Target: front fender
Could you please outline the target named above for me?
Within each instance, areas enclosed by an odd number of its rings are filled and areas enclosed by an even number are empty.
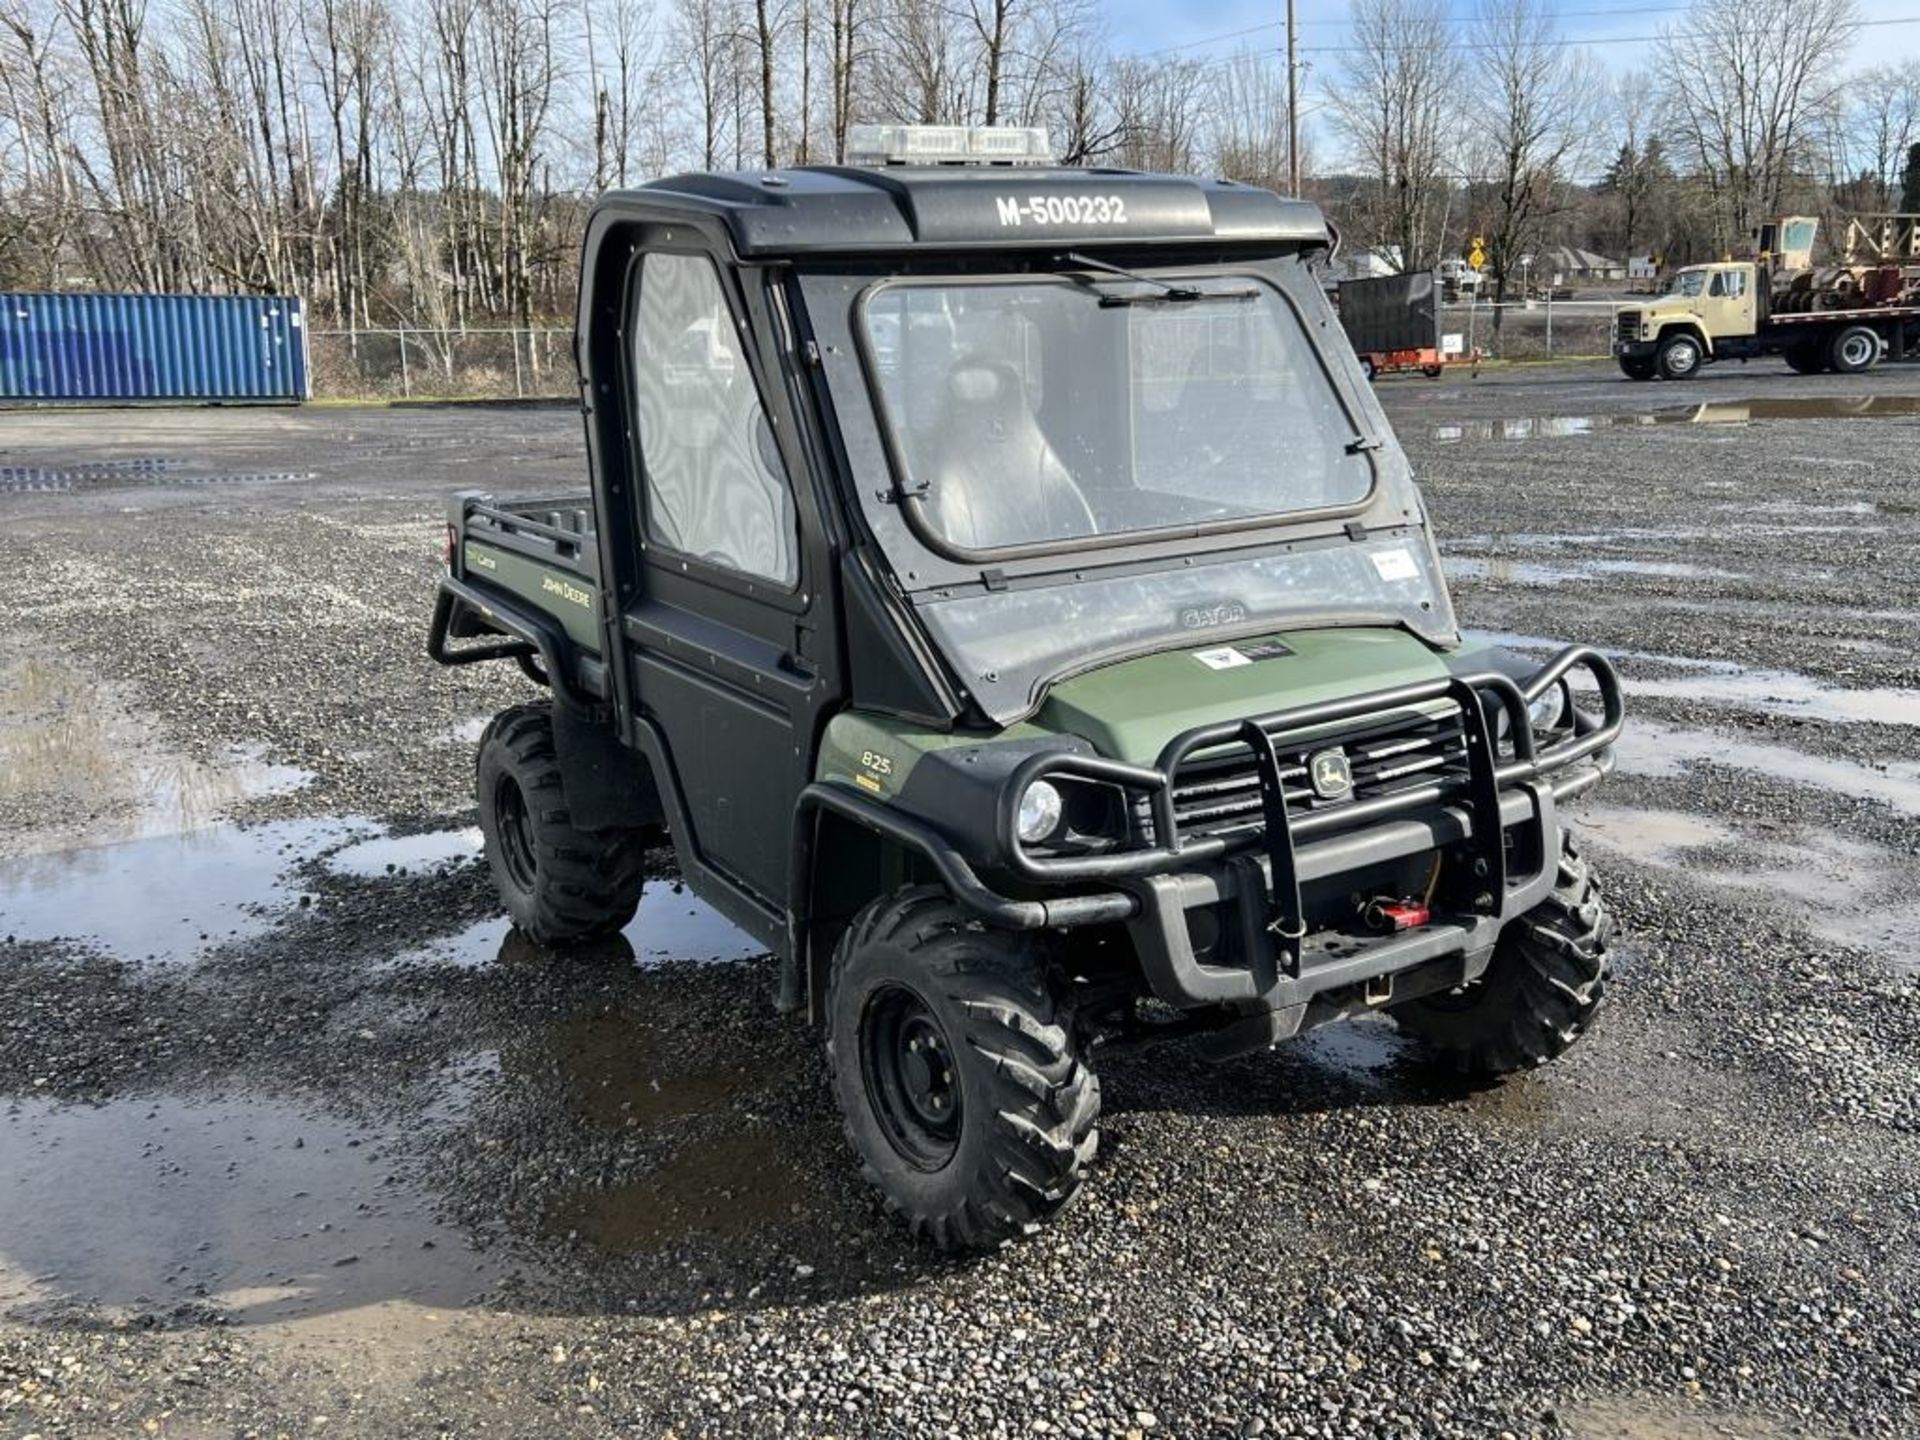
[[[1671,335],[1683,333],[1690,334],[1701,346],[1705,355],[1712,357],[1715,352],[1713,340],[1695,316],[1688,315],[1654,319],[1652,342],[1656,347]]]

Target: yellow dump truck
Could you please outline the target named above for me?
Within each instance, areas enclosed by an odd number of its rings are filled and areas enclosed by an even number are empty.
[[[1860,216],[1849,222],[1838,265],[1815,269],[1810,262],[1817,221],[1807,217],[1788,217],[1759,230],[1757,258],[1692,265],[1674,272],[1663,295],[1617,310],[1611,347],[1624,374],[1633,380],[1689,379],[1710,361],[1780,355],[1798,373],[1867,371],[1885,358],[1905,359],[1920,351],[1920,215]]]

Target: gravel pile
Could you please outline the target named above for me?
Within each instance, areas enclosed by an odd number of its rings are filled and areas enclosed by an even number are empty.
[[[638,966],[626,941],[565,959],[539,953],[501,925],[482,865],[451,847],[360,876],[328,863],[349,816],[406,838],[471,824],[471,722],[527,693],[507,669],[439,670],[421,655],[444,492],[468,484],[551,491],[578,483],[578,421],[561,411],[138,415],[110,442],[84,417],[25,416],[0,458],[41,466],[174,456],[179,472],[311,477],[0,495],[0,675],[51,663],[61,674],[0,712],[0,749],[24,760],[0,794],[0,1190],[0,1433],[1478,1437],[1907,1436],[1920,1432],[1920,994],[1901,910],[1920,863],[1920,713],[1919,503],[1908,494],[1915,423],[1898,419],[1624,426],[1518,441],[1476,424],[1841,384],[1740,371],[1684,387],[1619,384],[1595,367],[1381,386],[1421,472],[1446,553],[1464,561],[1455,601],[1475,629],[1588,640],[1616,649],[1657,740],[1600,793],[1589,843],[1622,931],[1618,980],[1602,1027],[1554,1068],[1481,1090],[1444,1075],[1382,1022],[1363,1022],[1218,1068],[1179,1048],[1103,1057],[1102,1159],[1084,1196],[1051,1231],[979,1262],[941,1261],[909,1245],[858,1183],[810,1035],[770,1013],[771,961],[699,962],[738,949],[658,857],[642,911],[700,938],[676,963]],[[206,932],[187,962],[146,961],[91,942],[84,912],[59,937],[8,925],[7,896],[60,875],[196,874],[152,799],[157,776],[226,822],[273,823],[286,873]],[[87,1174],[87,1137],[119,1116],[133,1139],[123,1171],[154,1215],[124,1227],[88,1193],[71,1193],[72,1246],[8,1208],[50,1164]],[[282,1251],[257,1254],[228,1222],[259,1202]],[[238,747],[251,747],[257,782],[220,790]],[[1871,383],[1920,394],[1898,370]]]

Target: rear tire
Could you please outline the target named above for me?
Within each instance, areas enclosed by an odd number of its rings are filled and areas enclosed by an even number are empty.
[[[1821,346],[1815,342],[1803,342],[1785,351],[1784,357],[1787,364],[1795,373],[1806,375],[1821,373],[1827,368]]]
[[[1611,923],[1585,861],[1568,842],[1562,849],[1556,887],[1545,901],[1504,928],[1488,970],[1479,980],[1458,990],[1411,1001],[1389,1011],[1402,1030],[1424,1042],[1461,1071],[1491,1077],[1538,1066],[1558,1057],[1592,1026],[1602,1006],[1609,971],[1608,948]]]
[[[1421,366],[1421,375],[1430,380],[1437,380],[1441,378],[1444,372],[1444,367],[1439,364],[1430,364]]]
[[[1828,349],[1827,365],[1838,374],[1862,373],[1871,369],[1879,362],[1882,352],[1880,337],[1875,331],[1865,325],[1853,325],[1843,329],[1833,336]]]
[[[1051,991],[1039,940],[1025,933],[988,931],[935,887],[908,887],[871,903],[856,918],[836,947],[826,1008],[826,1049],[835,1095],[863,1172],[916,1235],[947,1251],[983,1250],[1033,1230],[1073,1199],[1097,1150],[1098,1079],[1081,1059],[1073,1013]]]
[[[1654,357],[1620,355],[1618,359],[1619,368],[1626,377],[1635,381],[1652,381],[1657,375],[1657,363]]]
[[[476,765],[477,801],[486,854],[499,895],[516,927],[543,944],[567,944],[618,932],[634,917],[644,882],[645,834],[635,830],[581,831],[572,824],[555,747],[550,703],[534,702],[505,710],[495,717],[481,738]]]
[[[1655,358],[1658,375],[1667,380],[1687,380],[1696,376],[1705,358],[1704,348],[1699,340],[1692,335],[1683,333],[1667,337],[1660,345]]]

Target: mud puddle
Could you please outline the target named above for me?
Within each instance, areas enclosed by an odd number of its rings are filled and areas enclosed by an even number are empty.
[[[121,1099],[95,1106],[24,1100],[0,1112],[0,1310],[29,1312],[63,1302],[96,1303],[112,1316],[164,1316],[215,1310],[241,1323],[286,1319],[399,1300],[438,1306],[463,1306],[497,1278],[494,1263],[470,1249],[462,1235],[433,1221],[426,1198],[405,1188],[388,1168],[380,1136],[267,1098],[204,1100],[162,1096]]]
[[[299,907],[304,893],[296,873],[303,862],[317,858],[334,873],[371,879],[469,861],[480,852],[478,831],[463,828],[404,836],[387,836],[379,824],[359,816],[243,825],[216,824],[124,842],[32,855],[0,863],[0,936],[23,941],[67,940],[96,945],[127,961],[160,964],[190,963],[216,946],[261,934]]]
[[[671,962],[736,962],[764,956],[767,948],[723,918],[718,912],[677,883],[650,882],[644,890],[634,918],[619,936],[598,943],[591,958],[652,965]],[[387,961],[389,968],[446,966],[463,970],[538,961],[541,949],[499,915]]]
[[[1696,563],[1614,559],[1598,559],[1558,565],[1496,557],[1452,556],[1443,558],[1443,570],[1451,581],[1483,580],[1498,583],[1545,586],[1592,581],[1615,576],[1679,579],[1741,580],[1750,578],[1742,573]]]
[[[32,856],[0,864],[0,934],[16,940],[68,940],[95,944],[128,961],[173,964],[188,963],[215,945],[261,933],[299,900],[287,874],[299,860],[366,832],[347,821],[287,821],[247,827],[216,825],[173,835]]]
[[[1623,772],[1654,778],[1678,777],[1692,764],[1713,764],[1778,776],[1856,799],[1878,801],[1904,814],[1920,816],[1920,762],[1891,762],[1882,768],[1808,753],[1791,747],[1749,740],[1722,731],[1674,726],[1639,716],[1628,723],[1614,749]]]
[[[805,1206],[795,1198],[794,1169],[768,1131],[754,1130],[692,1140],[643,1176],[604,1187],[577,1190],[556,1205],[546,1226],[553,1238],[583,1239],[600,1250],[618,1253],[645,1253],[693,1236],[723,1240],[804,1214]]]
[[[379,836],[354,842],[327,855],[324,864],[337,873],[365,878],[440,868],[479,857],[482,850],[482,836],[477,826],[407,835]]]
[[[1834,1429],[1811,1428],[1801,1423],[1783,1424],[1750,1412],[1734,1412],[1701,1404],[1689,1404],[1651,1396],[1629,1398],[1611,1397],[1587,1400],[1559,1409],[1569,1440],[1839,1440],[1844,1432]],[[1709,1372],[1702,1381],[1717,1379]]]
[[[34,466],[0,465],[0,494],[31,493],[57,493],[155,487],[185,487],[253,483],[286,483],[316,479],[316,471],[213,471],[190,467],[185,461],[168,458],[137,458],[66,466]]]
[[[1920,397],[1900,395],[1783,396],[1745,401],[1717,401],[1639,412],[1507,417],[1442,422],[1429,427],[1428,438],[1441,444],[1467,441],[1524,441],[1584,436],[1602,432],[1680,425],[1723,426],[1778,420],[1861,419],[1920,416]]]
[[[474,745],[480,741],[492,719],[492,715],[479,715],[470,718],[434,736],[435,743],[450,745]]]
[[[1684,874],[1715,889],[1788,902],[1813,932],[1837,944],[1877,954],[1898,969],[1913,969],[1920,949],[1920,905],[1913,903],[1914,868],[1889,851],[1816,826],[1748,825],[1738,829],[1719,820],[1679,811],[1584,804],[1572,814],[1575,830],[1631,858]]]
[[[695,1237],[724,1240],[792,1221],[820,1205],[817,1182],[806,1176],[775,1130],[754,1114],[753,1096],[771,1084],[786,1082],[763,1051],[745,1053],[722,1046],[690,1056],[650,1045],[644,1017],[615,1013],[559,1026],[553,1038],[568,1108],[598,1129],[672,1137],[664,1154],[642,1172],[602,1185],[579,1186],[555,1200],[542,1227],[552,1238],[583,1239],[604,1252],[642,1253]]]
[[[0,804],[23,822],[0,845],[0,853],[34,849],[36,823],[63,848],[176,833],[201,827],[242,801],[297,791],[312,780],[310,772],[268,761],[261,749],[240,747],[206,761],[175,753],[156,741],[152,726],[123,705],[113,687],[103,685],[61,661],[30,655],[0,668]]]
[[[758,1037],[691,1023],[672,981],[640,989],[615,1006],[576,1014],[536,1032],[527,1043],[509,1041],[500,1058],[508,1083],[549,1094],[544,1108],[565,1122],[568,1135],[587,1153],[613,1159],[585,1161],[571,1173],[601,1176],[560,1190],[544,1204],[538,1227],[549,1238],[584,1242],[607,1253],[642,1254],[685,1241],[723,1241],[790,1224],[826,1203],[818,1177],[801,1164],[791,1137],[768,1117],[794,1080],[791,1059]]]
[[[1629,695],[1705,701],[1780,716],[1847,723],[1868,722],[1901,726],[1920,726],[1920,690],[1892,687],[1844,688],[1798,672],[1744,666],[1732,661],[1675,656],[1631,650],[1608,650],[1609,658],[1680,672],[1664,676],[1624,673],[1621,684]],[[1550,653],[1562,647],[1560,642],[1538,636],[1475,631],[1473,638],[1529,653]]]
[[[763,1050],[724,1045],[688,1047],[685,1037],[660,1031],[659,1017],[643,1012],[644,1006],[624,1006],[610,1011],[577,1015],[542,1032],[542,1047],[561,1077],[568,1107],[583,1119],[604,1129],[653,1128],[665,1122],[721,1113],[779,1078]]]

